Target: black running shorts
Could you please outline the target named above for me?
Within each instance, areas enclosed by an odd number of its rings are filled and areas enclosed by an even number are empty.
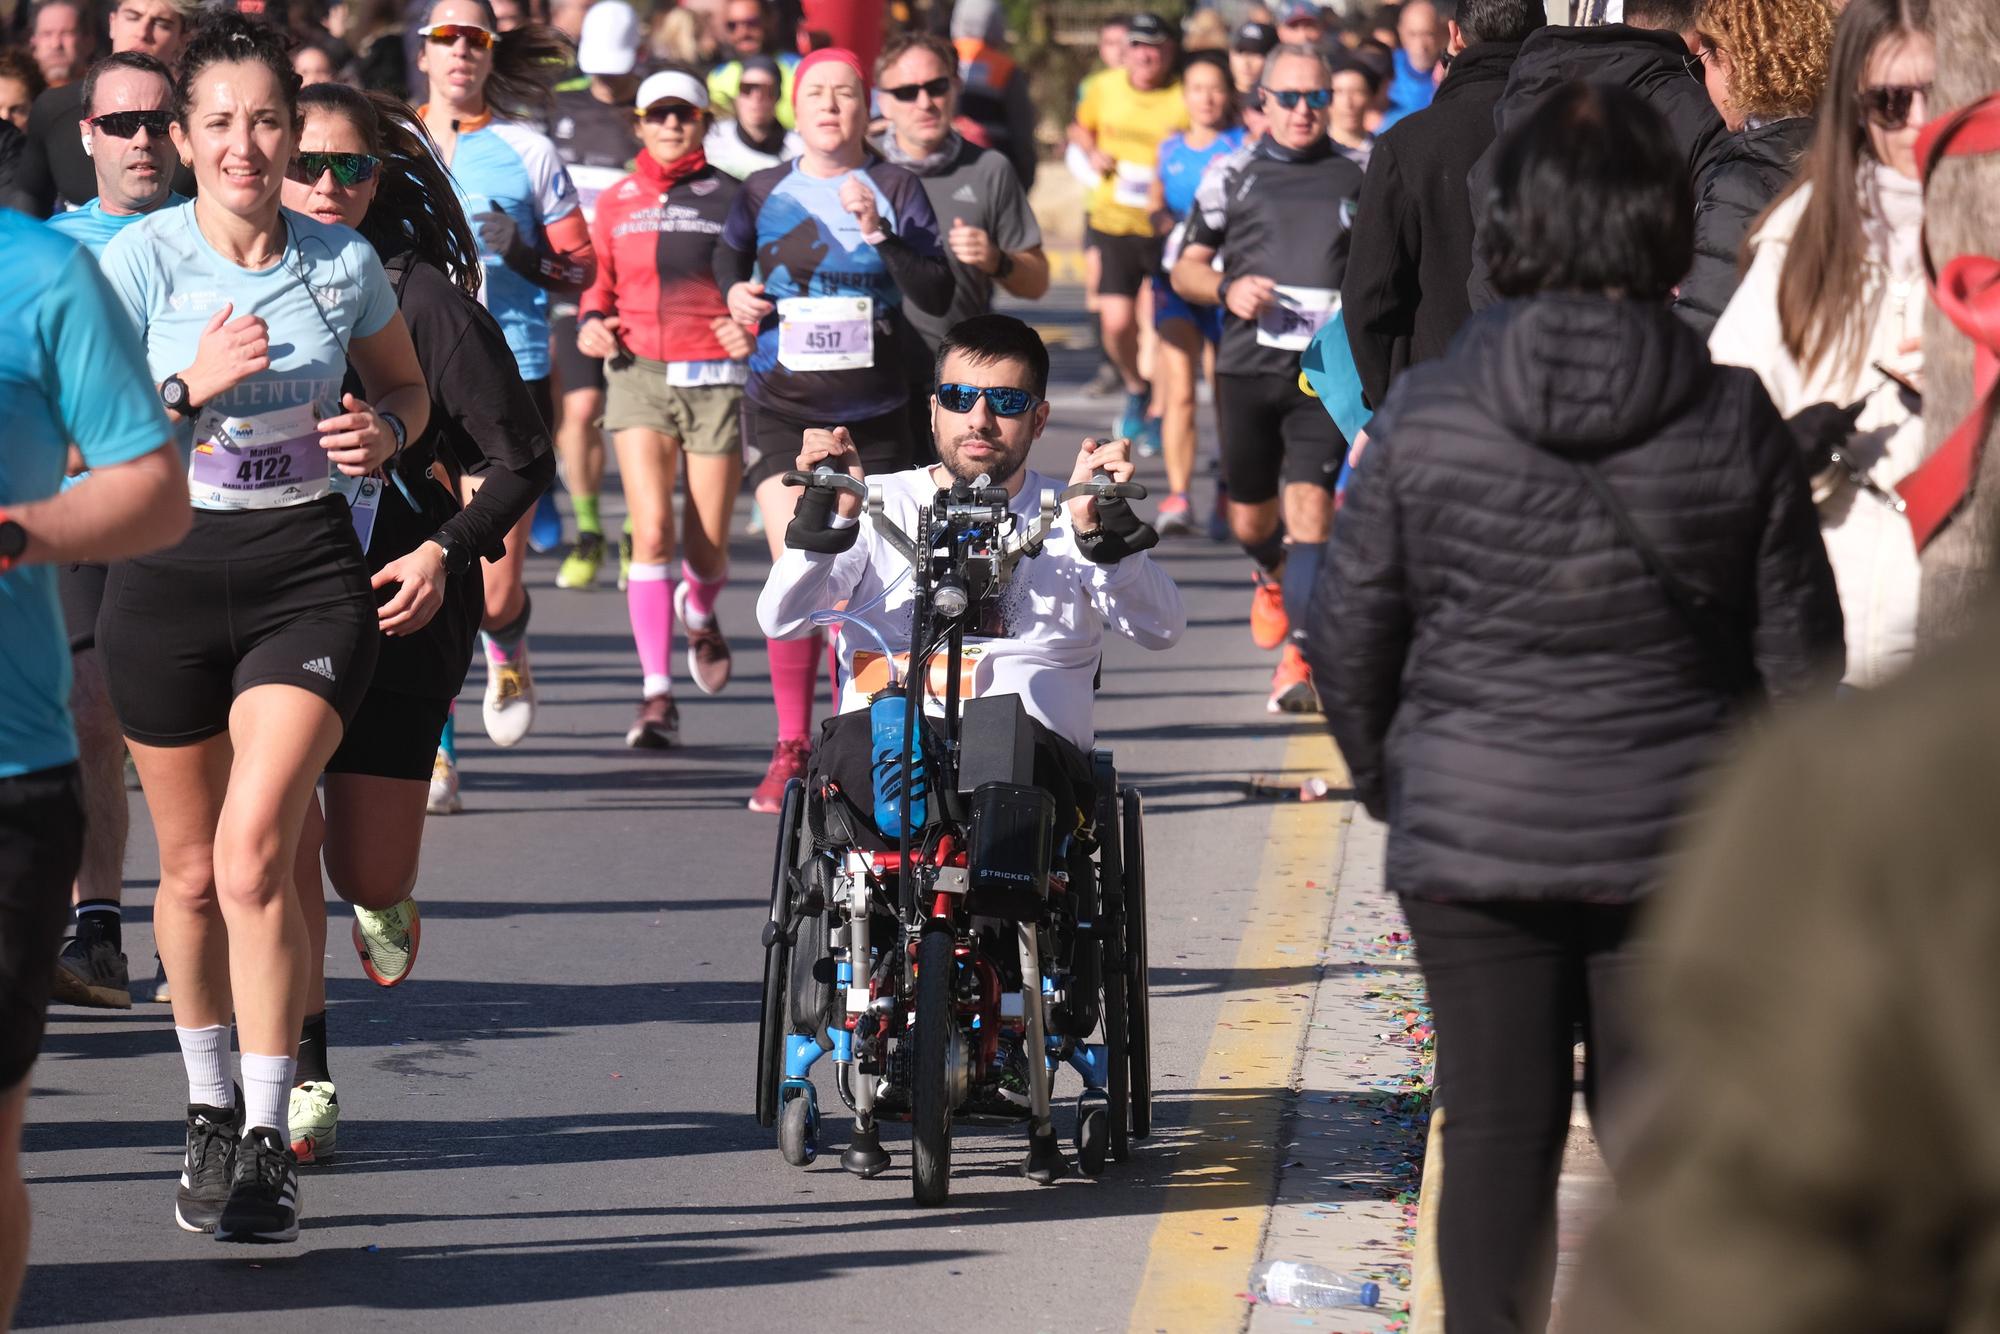
[[[761,482],[795,468],[805,430],[815,427],[845,426],[856,444],[864,471],[870,475],[885,475],[913,468],[928,459],[928,440],[921,455],[911,441],[912,419],[907,407],[859,422],[832,417],[823,421],[803,422],[761,406],[746,396],[742,403],[741,413],[745,458],[744,490],[754,493]]]
[[[371,688],[366,694],[325,772],[427,782],[452,701]]]
[[[565,304],[559,313],[552,313],[550,320],[552,343],[560,391],[565,395],[580,390],[594,390],[601,393],[606,389],[605,366],[603,360],[582,354],[577,345],[578,321],[574,304]]]
[[[1159,275],[1164,251],[1164,239],[1156,236],[1126,236],[1095,233],[1095,243],[1100,253],[1099,295],[1134,299],[1151,279]]]
[[[106,564],[81,562],[59,566],[57,572],[58,591],[71,653],[80,653],[93,647],[109,569]]]
[[[168,553],[121,562],[112,569],[98,632],[112,702],[126,736],[152,746],[190,745],[224,732],[234,697],[258,685],[294,685],[327,700],[346,724],[352,720],[370,683],[379,648],[375,598],[345,500],[331,494],[310,504],[283,509],[230,512],[197,510],[189,536]]]
[[[11,1091],[26,1077],[40,1049],[56,960],[69,914],[71,886],[81,861],[84,825],[79,773],[72,764],[0,780],[0,1093]]]
[[[1277,498],[1282,484],[1309,484],[1333,490],[1346,454],[1346,445],[1322,403],[1300,391],[1297,374],[1218,374],[1216,378],[1217,427],[1222,469],[1231,501],[1255,505]]]

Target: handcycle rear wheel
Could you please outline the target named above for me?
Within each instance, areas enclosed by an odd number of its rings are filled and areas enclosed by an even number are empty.
[[[757,1059],[755,1108],[759,1125],[768,1128],[776,1123],[789,1015],[791,948],[787,938],[791,925],[793,874],[804,806],[804,783],[795,779],[786,789],[780,813],[769,918],[764,933],[765,956]]]
[[[911,1100],[913,1194],[917,1205],[944,1204],[949,1192],[952,1108],[951,1102],[950,1037],[957,1020],[952,1000],[955,934],[947,927],[935,926],[923,934],[918,945]]]
[[[1131,1133],[1135,1139],[1150,1136],[1151,1069],[1146,904],[1146,866],[1143,825],[1143,797],[1137,788],[1127,787],[1122,790],[1122,856],[1125,888],[1124,901],[1124,978],[1128,1009],[1127,1042],[1130,1075]]]

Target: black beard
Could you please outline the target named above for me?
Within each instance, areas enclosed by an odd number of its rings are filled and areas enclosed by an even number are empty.
[[[948,455],[941,454],[948,472],[958,481],[968,484],[975,482],[982,476],[987,476],[989,486],[1002,486],[1020,471],[1026,460],[1025,453],[1013,460],[1001,458],[985,464],[975,464],[967,460],[955,449]]]

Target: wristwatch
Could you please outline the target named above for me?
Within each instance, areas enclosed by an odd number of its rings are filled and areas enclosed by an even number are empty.
[[[161,401],[166,408],[185,418],[199,414],[200,406],[192,402],[192,396],[184,379],[177,375],[172,375],[160,384],[159,393]]]
[[[26,550],[27,542],[27,533],[24,527],[7,515],[4,510],[0,510],[0,574],[8,573],[13,569]]]
[[[470,567],[470,562],[463,557],[463,550],[447,532],[441,529],[433,534],[426,540],[439,546],[443,554],[442,562],[447,574],[457,574]]]
[[[1016,267],[1012,254],[1002,249],[998,252],[1000,256],[993,276],[996,280],[1004,282]]]

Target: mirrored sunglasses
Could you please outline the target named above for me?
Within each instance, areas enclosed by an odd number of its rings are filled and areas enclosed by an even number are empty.
[[[302,152],[293,157],[286,169],[287,178],[299,184],[316,185],[324,175],[331,172],[339,186],[350,187],[372,180],[380,168],[380,159],[369,154],[330,152]]]
[[[1287,110],[1295,109],[1302,99],[1309,109],[1317,111],[1326,109],[1330,105],[1331,91],[1324,89],[1307,91],[1299,90],[1279,90],[1265,89],[1262,95],[1280,107]]]
[[[114,138],[127,139],[135,137],[142,128],[157,136],[166,134],[172,115],[166,110],[149,111],[128,111],[109,113],[88,119],[95,131]]]
[[[488,50],[498,37],[495,33],[480,26],[464,24],[435,24],[420,29],[420,35],[433,45],[450,46],[462,38],[476,50]]]
[[[984,387],[958,383],[938,384],[935,392],[939,404],[948,411],[961,414],[970,413],[983,395],[995,415],[1002,418],[1019,417],[1041,402],[1040,398],[1026,390],[1012,387]]]

